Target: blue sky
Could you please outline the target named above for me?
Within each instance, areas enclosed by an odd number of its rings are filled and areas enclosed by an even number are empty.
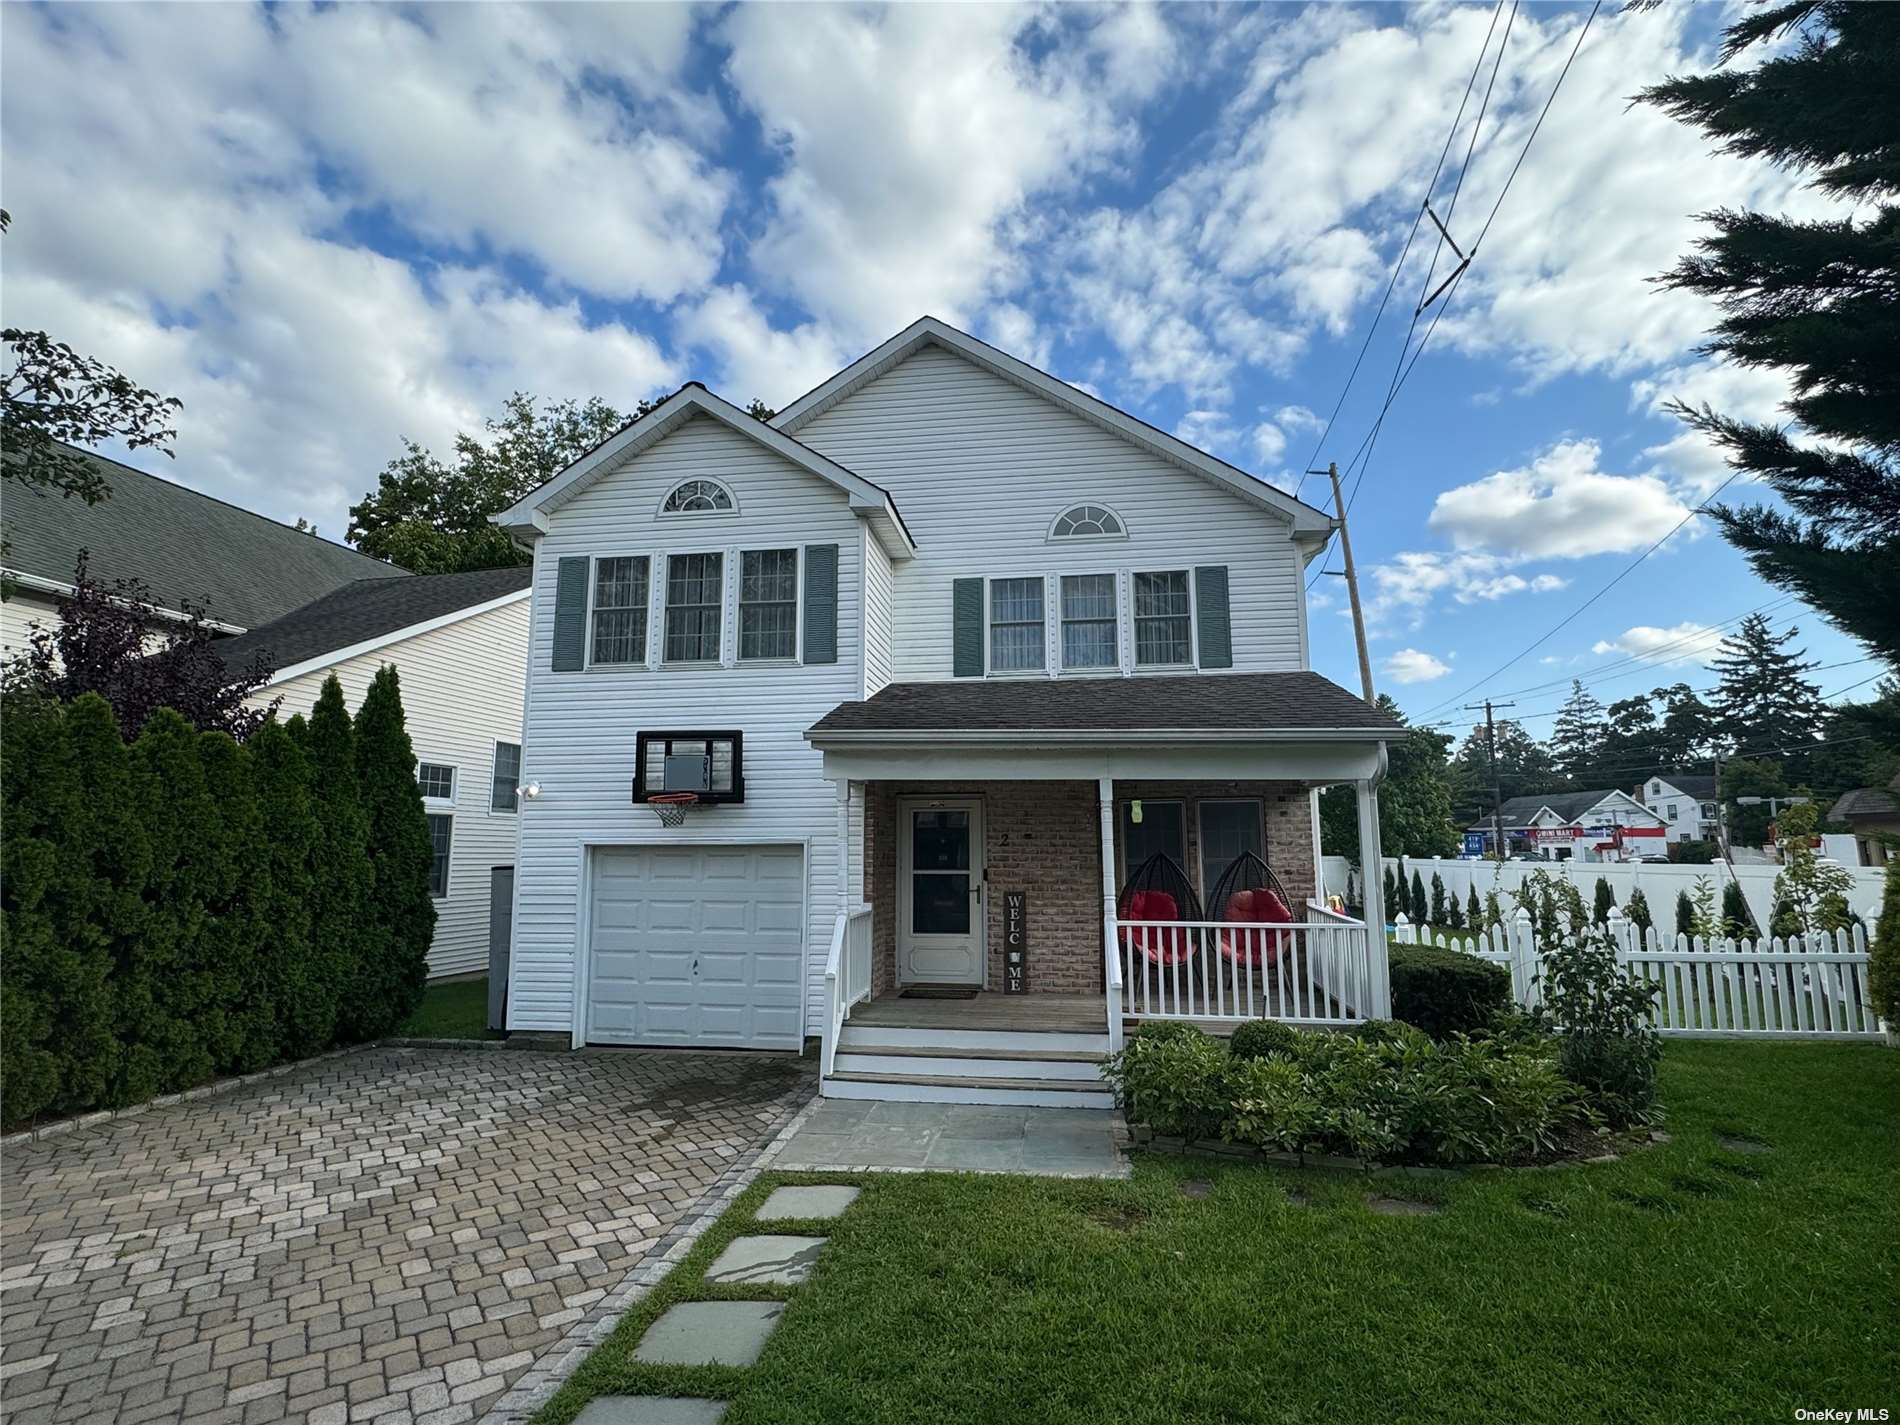
[[[184,401],[175,461],[136,462],[279,518],[310,517],[333,536],[405,434],[440,447],[514,390],[631,402],[697,377],[737,400],[785,401],[926,311],[948,319],[1275,482],[1296,486],[1359,349],[1482,51],[1480,75],[1433,196],[1463,246],[1476,239],[1589,12],[1582,5],[1480,6],[929,7],[6,7],[3,12],[4,320],[46,329]],[[1727,473],[1714,453],[1656,408],[1673,395],[1772,420],[1786,389],[1777,375],[1716,366],[1694,352],[1709,309],[1648,284],[1695,236],[1694,213],[1725,203],[1818,213],[1824,205],[1777,170],[1710,154],[1706,140],[1627,98],[1647,82],[1711,65],[1722,8],[1603,9],[1440,327],[1388,417],[1351,511],[1378,681],[1413,715],[1469,720],[1438,705],[1511,692],[1540,733],[1576,674],[1607,701],[1664,681],[1713,682],[1702,663],[1726,625],[1763,604],[1778,627],[1796,620],[1828,692],[1872,676],[1863,651],[1761,582],[1697,519],[1617,588],[1504,673],[1496,672],[1681,520]],[[1382,398],[1436,243],[1425,228],[1319,462],[1358,449]],[[1357,682],[1340,579],[1320,577],[1311,596],[1315,667],[1351,687]]]

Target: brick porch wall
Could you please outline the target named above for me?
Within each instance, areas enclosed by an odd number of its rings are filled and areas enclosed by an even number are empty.
[[[897,798],[981,796],[988,868],[986,988],[1002,988],[1002,899],[1004,891],[1022,890],[1028,897],[1028,985],[1031,993],[1099,993],[1102,989],[1100,849],[1096,783],[1088,782],[1013,782],[917,783],[876,782],[866,785],[864,898],[873,908],[873,995],[891,994],[896,985]],[[1259,799],[1263,805],[1267,859],[1300,906],[1315,892],[1309,796],[1300,784],[1263,782],[1116,782],[1117,812],[1131,798],[1186,802],[1188,873],[1198,881],[1199,839],[1197,804],[1202,800]]]

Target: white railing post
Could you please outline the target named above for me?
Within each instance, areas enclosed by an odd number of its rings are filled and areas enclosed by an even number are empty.
[[[1394,920],[1394,939],[1401,944],[1417,944],[1417,935],[1408,915],[1403,911],[1399,911]]]
[[[1118,941],[1114,847],[1115,824],[1113,778],[1104,776],[1098,779],[1098,807],[1101,865],[1103,943],[1106,1029],[1110,1052],[1118,1052],[1123,1046],[1123,984]]]
[[[1537,981],[1538,968],[1533,923],[1528,912],[1520,908],[1510,923],[1509,948],[1513,995],[1525,1010],[1535,1009],[1542,998]]]

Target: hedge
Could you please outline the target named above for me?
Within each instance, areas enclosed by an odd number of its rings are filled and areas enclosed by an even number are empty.
[[[1484,961],[1461,951],[1421,945],[1393,945],[1388,948],[1392,1017],[1421,1029],[1436,1039],[1455,1033],[1480,1030],[1512,1005],[1510,975],[1504,967]]]
[[[105,700],[88,694],[67,705],[10,694],[0,722],[0,1056],[6,1125],[131,1103],[384,1032],[409,1015],[420,997],[435,914],[428,896],[427,832],[393,676],[368,721],[375,735],[360,756],[337,680],[328,680],[311,726],[266,724],[243,746],[224,733],[199,733],[170,709],[157,712],[128,746]],[[374,787],[389,840],[376,847],[383,895],[371,914],[371,822],[361,802],[363,785]],[[346,989],[377,1002],[346,1019],[337,1012]]]

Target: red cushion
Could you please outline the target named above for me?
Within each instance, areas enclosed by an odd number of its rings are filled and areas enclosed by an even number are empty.
[[[1163,921],[1180,919],[1177,900],[1169,893],[1159,890],[1136,890],[1127,899],[1127,904],[1121,918],[1132,921]]]

